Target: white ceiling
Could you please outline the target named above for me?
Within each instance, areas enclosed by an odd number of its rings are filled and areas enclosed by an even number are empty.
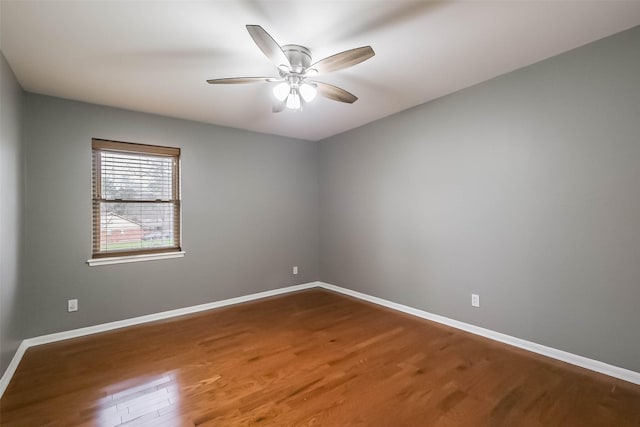
[[[251,1],[0,1],[0,47],[25,91],[309,140],[320,140],[626,29],[640,25],[640,1],[363,1]],[[205,79],[241,76],[274,76],[278,73],[253,42],[244,25],[260,24],[282,45],[292,43],[309,47],[315,60],[358,46],[372,45],[377,55],[362,64],[317,78],[355,93],[360,99],[351,106],[319,97],[303,111],[272,114],[270,84],[208,85]]]

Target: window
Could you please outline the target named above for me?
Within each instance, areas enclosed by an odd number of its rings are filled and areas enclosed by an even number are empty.
[[[174,148],[92,139],[93,231],[92,258],[119,257],[177,252],[181,252],[180,223],[180,215],[181,211],[179,178],[180,148]]]

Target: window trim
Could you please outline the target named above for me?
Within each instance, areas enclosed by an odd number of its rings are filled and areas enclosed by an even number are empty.
[[[92,207],[91,220],[92,224],[91,257],[87,262],[90,266],[171,258],[183,257],[185,253],[182,249],[182,213],[180,179],[180,148],[168,147],[144,144],[132,143],[92,138],[92,195],[91,199]],[[100,209],[101,203],[114,201],[101,198],[101,189],[102,179],[101,162],[95,162],[96,151],[116,151],[127,153],[149,154],[155,156],[163,156],[175,158],[172,174],[172,198],[161,202],[173,205],[176,213],[173,229],[177,236],[175,246],[156,248],[144,248],[136,250],[130,250],[103,252],[99,251],[100,245],[101,228]],[[131,200],[125,202],[140,203],[158,203],[159,200]]]
[[[93,258],[86,261],[89,266],[97,266],[114,264],[129,263],[135,262],[159,260],[177,258],[181,258],[185,256],[187,252],[181,251],[177,252],[167,252],[151,254],[130,255],[124,256],[118,256],[97,258]]]

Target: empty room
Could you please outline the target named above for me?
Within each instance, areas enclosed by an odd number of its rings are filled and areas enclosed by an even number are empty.
[[[470,1],[290,0],[150,1],[0,0],[0,426],[529,426],[640,426],[640,1]]]

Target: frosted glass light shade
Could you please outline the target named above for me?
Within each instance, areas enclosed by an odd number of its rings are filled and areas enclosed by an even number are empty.
[[[273,87],[273,93],[276,99],[280,101],[284,101],[287,97],[289,95],[290,89],[290,88],[287,82],[281,82]]]
[[[300,97],[296,90],[292,89],[287,99],[286,106],[287,108],[292,109],[299,109],[301,104]]]
[[[307,83],[303,83],[300,87],[299,90],[300,94],[302,97],[306,102],[310,102],[315,98],[317,93],[317,89],[312,85]]]

